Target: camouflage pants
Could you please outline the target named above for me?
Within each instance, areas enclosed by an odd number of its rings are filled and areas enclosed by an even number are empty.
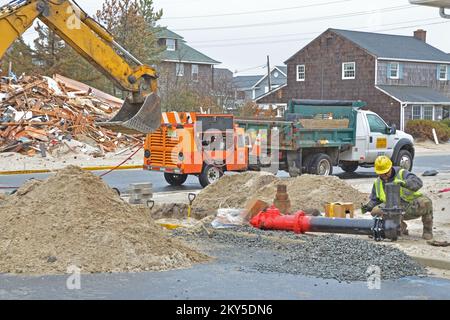
[[[426,217],[428,221],[428,219],[432,218],[433,213],[433,209],[432,200],[426,196],[422,196],[410,203],[405,206],[403,220],[407,221],[420,218],[421,217]],[[372,215],[382,215],[383,213],[382,209],[384,206],[384,204],[374,208],[372,211]]]

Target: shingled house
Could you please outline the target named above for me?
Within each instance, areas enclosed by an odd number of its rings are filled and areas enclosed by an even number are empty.
[[[259,104],[285,105],[292,98],[311,99],[329,99],[358,100],[367,101],[369,109],[380,114],[387,122],[396,124],[399,128],[404,129],[407,122],[412,119],[423,119],[438,120],[449,117],[450,103],[450,56],[438,49],[426,43],[426,30],[416,30],[413,36],[402,36],[333,29],[329,29],[322,34],[286,61],[288,78],[286,85],[264,95],[255,101]]]
[[[180,87],[185,87],[205,93],[209,93],[213,87],[214,83],[214,66],[221,63],[209,57],[188,45],[183,37],[173,32],[166,28],[162,28],[157,34],[158,40],[158,44],[165,49],[161,54],[160,58],[161,62],[158,66],[158,70],[160,74],[159,85],[161,92],[168,88]]]
[[[244,104],[245,102],[252,101],[256,99],[269,92],[269,88],[268,73],[263,75],[255,75],[237,76],[233,78],[233,83],[235,88],[236,94],[237,103]],[[286,66],[276,66],[271,69],[271,85],[272,89],[276,89],[280,87],[285,85],[287,81],[287,70]]]

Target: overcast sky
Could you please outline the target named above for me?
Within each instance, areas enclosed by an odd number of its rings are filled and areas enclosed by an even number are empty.
[[[220,66],[244,74],[260,74],[266,72],[262,67],[266,62],[266,56],[270,55],[272,65],[283,65],[287,59],[328,28],[335,28],[405,35],[411,35],[415,29],[422,28],[428,31],[427,42],[446,52],[450,52],[450,20],[441,19],[437,8],[432,8],[410,5],[408,0],[378,0],[374,1],[360,0],[246,0],[154,0],[155,8],[164,10],[164,15],[160,23],[184,37],[188,44],[214,59],[223,62]],[[91,15],[101,8],[103,1],[77,0],[78,4]],[[33,39],[34,31],[27,31],[25,37],[28,42]],[[9,0],[0,0],[1,6]]]

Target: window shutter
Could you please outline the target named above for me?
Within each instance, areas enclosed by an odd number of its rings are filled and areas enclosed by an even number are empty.
[[[403,79],[403,64],[399,63],[399,79]]]
[[[447,65],[447,81],[449,81],[450,79],[450,65]]]
[[[440,65],[437,65],[437,75],[436,78],[437,76],[437,80],[440,80]]]
[[[391,63],[388,63],[387,68],[387,77],[388,79],[391,78]]]

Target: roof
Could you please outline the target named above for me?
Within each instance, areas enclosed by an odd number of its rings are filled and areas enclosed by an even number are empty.
[[[233,72],[228,69],[224,68],[214,68],[214,76],[217,78],[223,78],[232,79],[233,77]]]
[[[377,87],[378,89],[392,97],[396,100],[402,103],[415,104],[413,103],[422,104],[433,104],[450,105],[450,97],[447,97],[441,93],[431,88],[427,87],[401,86],[394,86],[378,85]]]
[[[181,41],[178,42],[177,50],[173,51],[166,50],[160,54],[163,61],[182,62],[202,64],[209,64],[211,65],[220,64],[220,62],[213,59],[193,48]]]
[[[264,79],[264,75],[259,75],[255,76],[238,76],[233,78],[233,83],[236,88],[245,89],[253,88],[263,77]]]
[[[177,49],[174,51],[165,50],[165,51],[161,53],[160,57],[162,61],[181,62],[199,64],[208,64],[213,65],[222,63],[209,57],[195,49],[187,45],[183,37],[170,30],[166,27],[160,29],[157,33],[157,39],[173,39],[177,40]]]
[[[330,29],[330,31],[342,36],[353,42],[367,51],[379,58],[420,61],[446,62],[450,63],[450,56],[446,53],[412,36],[405,36],[374,33],[354,31],[334,29]]]
[[[282,89],[286,87],[287,85],[288,84],[284,84],[279,87],[274,89],[273,90],[266,93],[260,96],[255,99],[255,102],[258,102],[259,100],[264,98],[268,96],[273,94],[273,93],[277,92]]]
[[[277,68],[286,75],[287,75],[287,66],[276,66],[276,68]]]
[[[161,28],[160,28],[156,34],[157,38],[160,39],[172,39],[183,40],[184,38],[176,33],[170,30],[165,27]]]

